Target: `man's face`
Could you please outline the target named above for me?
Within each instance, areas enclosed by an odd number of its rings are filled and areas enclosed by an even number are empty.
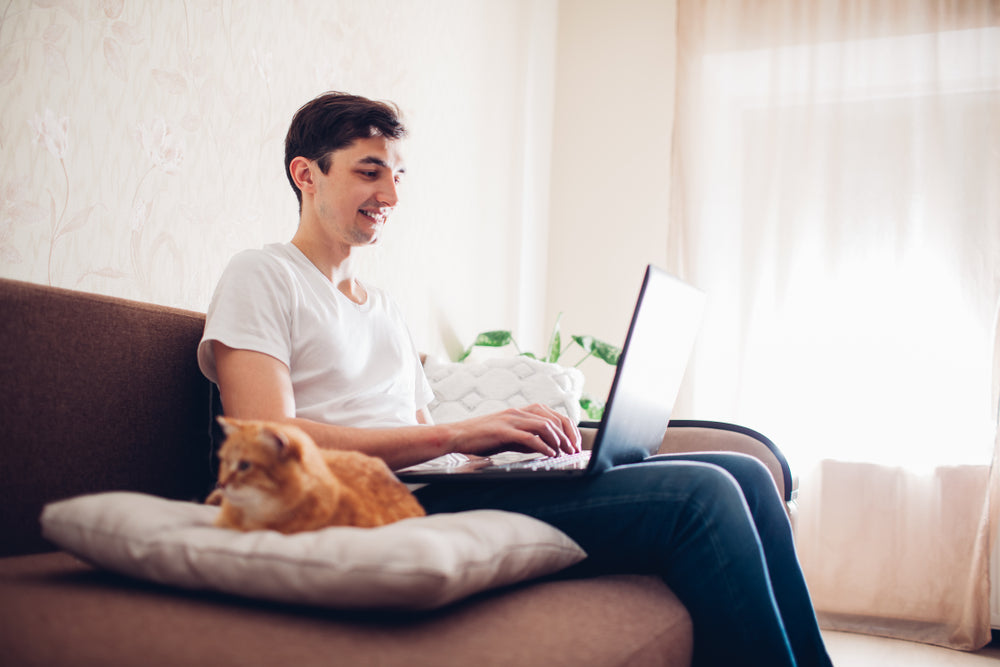
[[[398,202],[397,189],[404,171],[398,141],[377,136],[357,140],[350,145],[333,153],[329,172],[324,175],[314,163],[313,176],[316,189],[314,203],[316,216],[323,231],[332,243],[344,243],[351,246],[370,245],[378,239],[389,215]]]

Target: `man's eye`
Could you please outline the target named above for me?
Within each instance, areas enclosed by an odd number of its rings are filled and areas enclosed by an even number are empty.
[[[362,175],[368,178],[376,178],[379,172],[375,171],[361,171]]]

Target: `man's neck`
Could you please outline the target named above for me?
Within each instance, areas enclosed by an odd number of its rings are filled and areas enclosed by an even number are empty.
[[[351,301],[363,305],[367,300],[367,292],[358,280],[352,259],[352,247],[346,245],[342,247],[330,247],[322,244],[312,243],[308,239],[297,233],[291,241],[318,270]]]

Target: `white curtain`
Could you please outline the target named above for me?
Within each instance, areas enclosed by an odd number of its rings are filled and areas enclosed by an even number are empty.
[[[907,638],[968,650],[990,640],[989,563],[991,508],[995,527],[998,478],[989,469],[996,460],[997,364],[994,348],[1000,281],[1000,3],[996,0],[678,0],[678,80],[672,185],[671,251],[675,270],[709,293],[709,309],[689,375],[689,409],[700,417],[735,421],[764,431],[783,448],[800,482],[797,546],[823,626]]]

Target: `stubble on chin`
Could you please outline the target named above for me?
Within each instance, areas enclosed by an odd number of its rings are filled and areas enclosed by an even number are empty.
[[[380,223],[373,226],[369,226],[365,228],[356,227],[352,229],[353,242],[358,245],[374,245],[380,241],[382,234],[384,223]]]

